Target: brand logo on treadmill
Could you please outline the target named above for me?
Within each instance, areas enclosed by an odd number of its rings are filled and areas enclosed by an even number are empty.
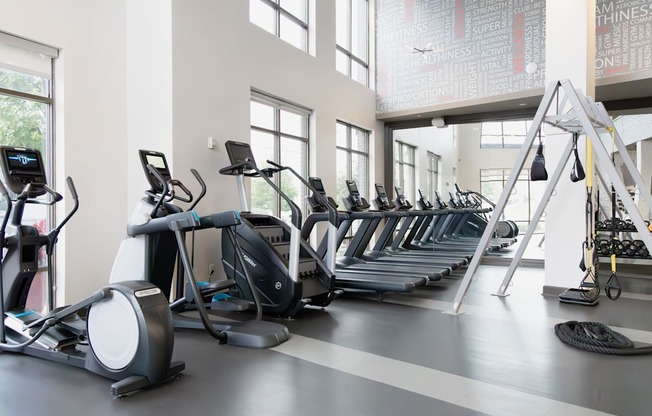
[[[158,288],[150,288],[152,289],[148,289],[137,291],[133,294],[138,298],[155,295],[161,293],[161,290]]]
[[[257,265],[250,257],[245,254],[243,254],[244,260],[252,267],[257,267]]]
[[[276,290],[280,290],[282,287],[282,286],[281,282],[278,282],[278,280],[275,284],[275,288]]]

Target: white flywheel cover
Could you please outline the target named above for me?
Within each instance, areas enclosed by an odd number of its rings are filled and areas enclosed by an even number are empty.
[[[97,359],[106,367],[113,370],[123,369],[131,363],[137,351],[139,340],[139,327],[136,312],[127,297],[114,289],[111,298],[92,304],[87,317],[87,325],[88,337],[91,348]]]

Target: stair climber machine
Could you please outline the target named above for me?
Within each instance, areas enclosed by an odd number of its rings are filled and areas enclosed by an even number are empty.
[[[45,235],[32,225],[22,223],[26,204],[54,205],[64,197],[47,186],[43,161],[38,150],[2,146],[0,150],[0,161],[6,187],[0,181],[0,191],[7,207],[0,229],[0,241],[5,250],[0,250],[0,308],[3,318],[0,324],[0,351],[16,352],[79,367],[116,381],[110,386],[113,397],[121,397],[141,389],[178,377],[185,368],[185,362],[171,362],[174,340],[171,314],[161,290],[149,283],[137,281],[127,281],[111,284],[99,290],[87,298],[72,305],[53,309],[52,255],[59,233],[79,207],[78,198],[72,179],[67,177],[67,183],[74,202],[74,207],[60,224]],[[39,250],[44,246],[48,264],[48,302],[51,310],[43,315],[26,307],[27,296],[38,269]]]
[[[192,264],[186,265],[180,257],[185,250],[185,232],[192,231],[193,243],[195,230],[213,229],[220,228],[223,238],[232,241],[233,255],[239,257],[242,253],[234,235],[234,228],[241,223],[239,212],[230,211],[199,217],[193,209],[206,193],[205,183],[197,171],[190,169],[201,187],[201,193],[196,199],[181,181],[173,179],[164,153],[140,149],[139,154],[150,188],[135,209],[127,229],[128,236],[122,243],[112,269],[111,281],[118,281],[126,276],[130,279],[148,281],[160,288],[164,295],[169,299],[175,328],[196,329],[205,329],[222,343],[249,348],[267,348],[276,346],[290,338],[286,326],[277,323],[262,321],[262,305],[249,273],[244,269],[237,271],[242,275],[240,280],[227,279],[210,282],[199,282],[195,279]],[[175,218],[189,214],[195,215],[198,220],[180,230],[173,229]],[[171,202],[175,200],[191,204],[186,211]],[[245,321],[240,320],[247,311],[254,313],[254,317]],[[171,295],[177,262],[175,293]],[[240,298],[236,295],[244,292],[250,296],[246,299]],[[178,231],[182,237],[182,242],[177,238]]]
[[[302,216],[300,209],[271,179],[276,172],[288,171],[305,183],[303,179],[292,169],[268,161],[273,167],[260,170],[257,166],[249,144],[228,140],[225,144],[231,165],[220,170],[220,174],[236,176],[241,205],[241,223],[236,228],[236,239],[242,248],[244,262],[238,260],[233,253],[234,243],[223,235],[222,244],[224,269],[228,277],[237,281],[242,279],[242,262],[250,274],[262,299],[263,310],[265,314],[287,318],[292,318],[307,305],[326,307],[339,294],[335,290],[335,273],[306,241],[301,238]],[[245,177],[262,178],[289,205],[291,212],[291,224],[273,216],[250,213],[246,194]]]
[[[339,257],[336,262],[336,287],[349,291],[374,291],[381,296],[387,292],[401,292],[405,293],[412,292],[416,287],[425,285],[429,277],[426,273],[418,274],[416,272],[403,270],[399,273],[391,268],[367,264],[363,259],[350,259]],[[308,238],[317,222],[324,221],[325,217],[323,213],[332,208],[339,207],[333,199],[327,196],[321,179],[313,176],[308,180],[312,186],[312,194],[308,198],[312,212],[306,219],[304,226],[301,231],[304,238]],[[337,239],[335,247],[327,247],[327,239],[323,238],[317,250],[318,256],[331,258],[336,255],[338,249],[342,244],[353,221],[379,218],[381,213],[361,211],[354,211],[338,212],[340,224],[337,230]],[[362,206],[370,207],[361,197],[358,201]]]

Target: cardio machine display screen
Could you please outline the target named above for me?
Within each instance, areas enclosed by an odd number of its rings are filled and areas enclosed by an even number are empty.
[[[40,156],[38,153],[31,151],[26,151],[6,150],[5,153],[6,163],[11,175],[13,175],[12,171],[17,171],[16,173],[42,176],[44,172],[40,162]]]
[[[422,190],[420,189],[418,189],[418,192],[421,199],[426,199],[426,198]]]
[[[396,188],[395,186],[396,194],[397,192],[397,197],[402,197],[404,196],[404,192],[403,192],[402,188],[397,186]]]
[[[325,191],[323,184],[323,182],[318,178],[311,178],[310,181],[310,183],[315,190],[321,193],[324,193]]]
[[[376,191],[379,197],[386,197],[387,195],[384,186],[380,184],[377,184],[375,185]]]
[[[146,175],[146,177],[151,187],[154,192],[163,192],[163,187],[159,180],[148,170],[147,166],[151,165],[156,168],[163,178],[166,181],[171,179],[171,174],[164,154],[159,152],[141,149],[139,152],[142,166]]]
[[[351,181],[347,181],[346,183],[349,190],[350,194],[354,196],[358,196],[359,195],[359,191],[355,182]]]
[[[255,163],[255,161],[250,145],[246,143],[237,142],[233,141],[227,141],[225,145],[227,152],[231,165],[242,163],[248,161]]]

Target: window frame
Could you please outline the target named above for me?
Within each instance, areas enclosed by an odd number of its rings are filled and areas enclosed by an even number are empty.
[[[298,173],[306,176],[309,171],[309,159],[310,124],[312,111],[304,107],[252,89],[251,93],[250,104],[254,102],[268,106],[273,109],[274,113],[272,129],[265,127],[253,125],[250,115],[250,132],[258,132],[271,135],[274,141],[273,146],[273,150],[274,162],[281,163],[283,150],[281,144],[284,139],[296,140],[301,143],[303,152],[306,156]],[[305,118],[305,137],[292,134],[281,131],[281,111],[292,112]],[[272,215],[280,218],[281,213],[282,199],[278,193],[273,192],[274,204]],[[297,203],[303,215],[307,215],[308,211],[308,204],[305,198],[301,198],[300,203]],[[277,173],[271,179],[281,190],[281,177],[282,173]],[[308,188],[302,185],[304,195],[308,195]],[[259,166],[265,161],[257,161]],[[291,175],[289,172],[284,175]],[[253,209],[253,200],[251,208]]]
[[[338,36],[336,36],[336,68],[337,66],[337,55],[341,53],[346,59],[347,68],[345,72],[340,71],[338,67],[337,70],[352,79],[368,87],[370,86],[370,52],[371,42],[370,29],[371,25],[370,16],[370,5],[369,0],[340,0],[347,3],[348,8],[347,13],[348,18],[346,28],[347,32],[346,37],[348,41],[348,45],[342,45],[337,42]],[[364,31],[358,28],[357,34],[365,33],[366,48],[365,46],[366,56],[362,57],[357,55],[352,52],[353,48],[354,31],[353,6],[353,1],[363,1],[366,5],[365,9],[366,15],[365,21],[366,25]],[[353,76],[353,65],[355,62],[365,69],[366,73],[364,83]],[[336,33],[339,26],[336,24]],[[336,2],[336,7],[341,3]]]
[[[250,9],[254,3],[271,7],[274,13],[274,33],[270,32],[265,28],[251,21],[251,8],[250,11],[250,22],[255,25],[261,28],[287,43],[307,53],[309,52],[309,43],[310,39],[309,30],[310,22],[309,18],[310,14],[310,0],[303,0],[305,9],[305,21],[295,15],[286,9],[282,7],[279,0],[249,0]],[[281,29],[281,18],[283,17],[289,19],[292,23],[298,26],[303,32],[302,46],[300,47],[284,38]]]
[[[41,95],[29,93],[5,87],[0,87],[0,96],[8,97],[45,105],[45,134],[43,146],[40,150],[45,164],[46,175],[50,184],[56,183],[54,154],[55,142],[55,61],[59,55],[59,50],[50,46],[19,37],[5,32],[0,31],[0,43],[26,52],[35,54],[42,58],[49,58],[48,73],[36,71],[28,64],[24,66],[17,66],[8,61],[2,62],[0,59],[0,67],[22,74],[36,76],[43,79],[45,93]],[[49,284],[47,280],[48,266],[47,262],[39,262],[32,288],[38,287],[40,282],[45,285],[40,294],[41,298],[39,301],[34,290],[30,290],[27,307],[44,311],[54,309],[56,294],[56,254],[54,254],[49,273],[54,281]],[[45,230],[47,231],[55,220],[55,205],[45,207]]]
[[[523,143],[526,139],[527,135],[532,123],[532,120],[511,120],[507,121],[485,122],[481,122],[480,133],[480,149],[516,149],[522,147]],[[505,126],[506,123],[524,123],[524,134],[505,134],[506,129]],[[500,123],[500,134],[487,133],[483,132],[489,123]],[[515,137],[522,138],[520,144],[506,143],[505,138],[508,137]],[[500,144],[487,143],[485,140],[486,137],[500,138]],[[537,145],[533,144],[533,148]]]
[[[346,128],[346,142],[344,147],[336,143],[336,151],[343,151],[346,155],[346,180],[355,180],[362,197],[371,198],[369,194],[369,179],[370,143],[371,131],[354,125],[341,120],[337,120],[335,125],[340,125]],[[364,160],[365,181],[362,184],[353,177],[353,162],[352,164],[353,155],[362,156]],[[337,253],[343,253],[346,249],[359,225],[356,220],[349,229]],[[366,151],[357,150],[353,148],[353,130],[364,133],[365,145]],[[336,172],[339,172],[337,165]],[[341,195],[335,195],[338,197]]]
[[[435,190],[439,190],[439,177],[442,157],[430,151],[427,151],[427,159],[428,163],[427,170],[427,184],[429,184],[426,194],[429,200],[430,201],[434,201],[435,195]],[[432,168],[434,165],[434,169]]]
[[[395,168],[398,172],[398,175],[394,175],[394,186],[399,186],[404,190],[406,198],[410,201],[413,202],[416,195],[416,183],[417,161],[416,157],[417,153],[417,146],[397,140],[395,140],[395,145],[394,158]],[[405,167],[409,167],[412,171],[412,180],[411,187],[409,188],[405,185]],[[403,153],[405,148],[409,149],[413,162],[405,161],[403,157]],[[408,195],[408,189],[412,189],[410,195]]]

